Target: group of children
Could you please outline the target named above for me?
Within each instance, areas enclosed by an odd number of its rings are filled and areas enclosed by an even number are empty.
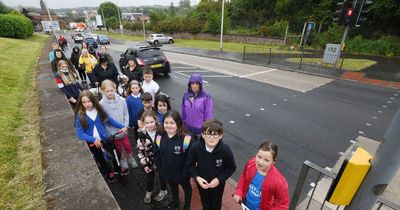
[[[170,188],[173,198],[172,209],[179,208],[179,184],[184,189],[184,200],[183,209],[189,209],[192,195],[192,188],[190,182],[191,176],[196,181],[201,200],[204,209],[221,209],[222,199],[226,181],[236,170],[234,156],[229,146],[222,141],[223,133],[223,126],[221,122],[212,118],[212,98],[202,90],[202,77],[196,73],[189,79],[188,91],[184,96],[182,102],[182,116],[177,110],[172,110],[168,97],[159,93],[159,85],[154,81],[151,70],[143,70],[143,82],[133,80],[129,82],[126,99],[117,94],[116,84],[110,80],[104,80],[101,84],[103,98],[99,101],[94,97],[93,93],[87,90],[80,91],[79,85],[66,69],[68,64],[60,61],[59,66],[60,72],[66,72],[64,76],[57,74],[62,81],[77,84],[78,90],[73,90],[74,94],[70,102],[75,104],[75,119],[76,132],[79,139],[86,141],[103,174],[108,182],[115,182],[117,174],[125,175],[129,173],[129,165],[133,168],[137,167],[132,146],[127,134],[128,128],[133,132],[137,143],[139,164],[146,175],[146,193],[144,197],[144,202],[149,203],[153,200],[162,201],[168,193],[167,184]],[[287,209],[289,200],[287,183],[285,179],[274,166],[278,151],[276,145],[265,141],[259,148],[256,156],[247,163],[241,176],[233,199],[239,203],[243,202],[249,209]],[[154,184],[157,173],[160,180],[160,190],[153,198]],[[118,152],[111,166],[104,153],[114,154],[116,147]]]

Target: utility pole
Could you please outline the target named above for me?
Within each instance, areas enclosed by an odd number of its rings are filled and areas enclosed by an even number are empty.
[[[303,39],[306,27],[307,22],[304,23],[304,24],[302,33],[300,42],[299,47],[300,45],[300,49],[302,49]]]
[[[221,28],[220,43],[220,51],[222,54],[223,40],[223,33],[224,17],[224,4],[225,0],[222,0],[222,9],[221,24]]]
[[[146,41],[146,35],[145,24],[144,19],[143,8],[141,8],[142,13],[142,17],[143,29],[143,33],[144,41]]]
[[[52,25],[53,21],[51,15],[49,11],[48,5],[46,0],[44,0],[44,1],[48,15],[49,19],[51,22],[51,26],[50,26],[52,33],[52,34],[56,35],[53,28],[53,23]],[[57,39],[57,36],[56,37]]]
[[[117,3],[117,9],[119,22],[120,26],[119,24],[120,29],[120,33],[121,33],[122,40],[124,40],[123,31],[123,26],[121,21],[121,17],[118,5]]]
[[[103,17],[104,25],[104,26],[106,29],[106,35],[108,35],[108,32],[106,24],[106,20],[104,16],[103,10],[101,7],[101,12]]]
[[[384,191],[390,181],[395,175],[400,168],[400,109],[399,109],[390,124],[384,136],[383,140],[371,162],[372,163],[371,168],[365,179],[358,190],[356,195],[349,206],[344,209],[348,210],[373,209],[373,207],[376,203],[378,198]]]

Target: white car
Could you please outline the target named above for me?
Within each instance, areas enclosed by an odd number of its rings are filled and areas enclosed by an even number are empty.
[[[150,34],[150,35],[147,40],[147,42],[151,45],[168,44],[173,44],[174,42],[173,37],[170,37],[163,34]]]

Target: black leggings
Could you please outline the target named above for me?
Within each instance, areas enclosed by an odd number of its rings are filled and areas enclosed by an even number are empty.
[[[220,183],[216,188],[206,189],[200,188],[202,187],[198,184],[197,183],[199,193],[200,195],[203,208],[203,210],[219,210],[221,209],[223,193],[224,191],[225,183]]]
[[[148,192],[152,192],[154,187],[155,172],[154,170],[146,174],[146,191]],[[165,189],[166,191],[166,182],[164,182],[160,177],[160,189],[164,191]]]
[[[186,206],[190,206],[191,199],[192,195],[192,188],[190,182],[190,178],[185,178],[185,179],[181,181],[178,183],[168,183],[170,186],[172,192],[173,198],[173,203],[176,205],[180,204],[179,203],[179,190],[178,185],[181,185],[184,191],[184,205]]]
[[[81,79],[82,80],[86,80],[87,79],[86,75],[85,70],[79,68],[78,70],[79,76]]]
[[[110,167],[110,166],[105,159],[102,151],[101,148],[97,148],[93,143],[93,146],[92,146],[88,143],[90,150],[94,156],[96,160],[100,165],[100,170],[104,173],[116,172],[120,172],[120,168],[117,163],[116,160],[116,158],[120,158],[120,156],[119,152],[115,148],[115,145],[112,143],[102,141],[103,148],[107,151],[113,156],[114,156],[113,164],[113,168]],[[114,150],[114,148],[117,153],[117,156],[119,156],[115,158],[113,150]]]

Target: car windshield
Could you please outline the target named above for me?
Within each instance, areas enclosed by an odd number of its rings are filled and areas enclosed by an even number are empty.
[[[145,50],[141,50],[140,55],[138,55],[138,57],[147,58],[155,57],[160,56],[163,54],[161,50],[157,49],[143,49]]]

